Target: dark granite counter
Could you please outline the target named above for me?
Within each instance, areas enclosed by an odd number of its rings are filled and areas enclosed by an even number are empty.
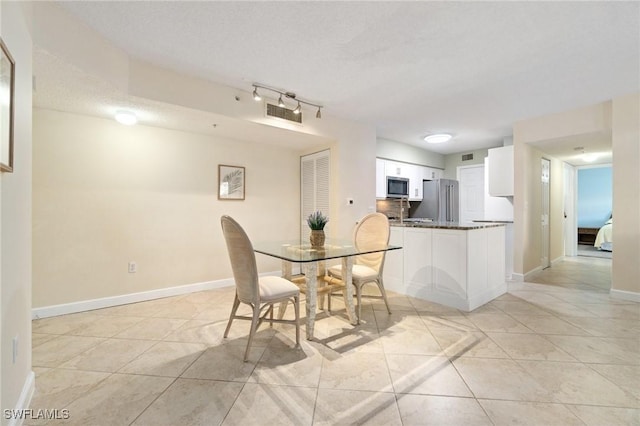
[[[406,221],[402,223],[398,220],[390,220],[390,226],[405,227],[426,228],[461,230],[469,230],[489,228],[505,226],[505,223],[489,222],[466,222],[462,223],[456,222],[440,222],[432,221],[434,222]]]

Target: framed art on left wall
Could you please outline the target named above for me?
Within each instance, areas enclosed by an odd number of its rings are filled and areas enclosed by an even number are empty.
[[[218,165],[218,180],[219,184],[218,199],[223,200],[245,200],[245,167],[226,165]]]
[[[15,63],[4,41],[0,38],[1,57],[0,58],[0,171],[5,172],[13,172],[13,157],[14,143],[13,139],[14,127],[14,106],[15,98],[14,94],[15,80]]]

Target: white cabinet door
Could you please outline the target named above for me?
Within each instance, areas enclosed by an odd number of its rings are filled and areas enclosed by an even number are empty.
[[[423,170],[423,179],[426,180],[434,180],[441,179],[443,174],[443,170],[429,167],[424,167]]]
[[[385,288],[394,291],[403,293],[405,291],[404,284],[403,257],[404,259],[404,245],[403,232],[404,228],[392,226],[390,229],[390,237],[389,244],[391,245],[403,247],[403,249],[390,251],[386,253],[383,271],[383,279]]]
[[[386,185],[385,164],[385,160],[376,158],[376,199],[382,199],[386,198]]]
[[[423,197],[423,167],[416,165],[407,165],[410,166],[407,170],[411,173],[409,177],[410,180],[409,185],[409,201],[421,201]]]
[[[433,280],[432,261],[432,230],[420,228],[405,228],[403,249],[404,259],[404,278],[408,293],[414,295],[423,294],[427,294],[431,288]]]
[[[492,196],[514,196],[514,170],[513,145],[503,147],[488,149],[489,178],[489,194]]]
[[[433,246],[438,248],[433,251],[434,283],[434,290],[438,293],[466,300],[467,296],[467,243],[466,238],[469,231],[455,230],[434,229],[433,234]]]
[[[386,160],[385,163],[385,175],[395,177],[403,177],[408,178],[406,171],[407,171],[406,166],[409,164]]]

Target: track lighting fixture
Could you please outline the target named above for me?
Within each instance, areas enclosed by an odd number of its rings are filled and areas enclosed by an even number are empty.
[[[260,95],[258,94],[257,87],[254,86],[253,96],[254,100],[259,101],[262,99]]]
[[[317,120],[321,118],[321,109],[324,106],[309,102],[304,100],[298,99],[295,93],[277,89],[259,84],[254,82],[253,87],[253,96],[256,101],[262,100],[261,96],[258,93],[258,89],[262,89],[270,91],[278,94],[278,106],[282,108],[287,108],[283,98],[290,99],[297,102],[297,106],[293,111],[294,114],[300,114],[302,110],[301,111],[302,104],[317,108],[316,116]]]

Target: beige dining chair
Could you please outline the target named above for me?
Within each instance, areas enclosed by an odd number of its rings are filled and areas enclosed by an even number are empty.
[[[383,283],[383,270],[386,251],[357,255],[353,265],[352,276],[352,280],[355,287],[358,307],[358,318],[361,319],[362,305],[362,289],[365,284],[369,283],[373,283],[377,284],[389,314],[391,313]],[[371,213],[362,218],[354,229],[353,237],[355,246],[360,250],[366,250],[370,247],[373,248],[388,245],[390,234],[390,226],[387,216],[381,213]],[[330,285],[336,280],[341,282],[343,274],[341,264],[328,268],[328,274],[329,278],[327,281]]]
[[[224,338],[227,338],[233,319],[251,320],[251,326],[247,345],[243,361],[247,361],[251,344],[257,329],[263,321],[294,324],[296,328],[296,347],[299,347],[300,333],[299,319],[300,303],[299,287],[287,279],[275,276],[259,277],[253,247],[246,233],[240,225],[230,216],[224,215],[220,219],[232,267],[236,290],[233,306],[227,326],[224,333]],[[295,312],[295,320],[273,319],[273,304],[293,301]],[[248,305],[252,308],[252,317],[237,315],[237,310],[241,302]]]

